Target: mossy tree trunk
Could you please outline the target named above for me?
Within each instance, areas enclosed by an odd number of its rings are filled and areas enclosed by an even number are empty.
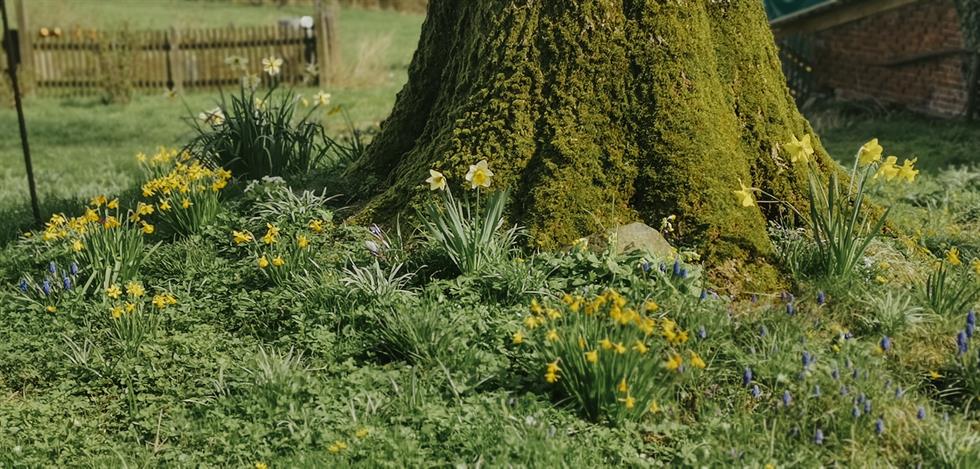
[[[427,169],[441,170],[458,188],[468,165],[486,158],[497,175],[493,185],[514,190],[513,219],[528,227],[536,243],[545,249],[569,244],[574,239],[638,219],[657,227],[662,216],[679,215],[675,226],[683,240],[698,246],[712,259],[764,259],[771,251],[766,229],[767,220],[779,216],[775,203],[747,209],[735,203],[739,180],[788,201],[802,205],[805,175],[782,157],[778,148],[794,134],[812,133],[788,92],[761,1],[741,0],[432,0],[406,84],[379,135],[348,175],[362,184],[369,199],[363,213],[380,220],[424,197]],[[821,166],[830,164],[823,149],[815,145]]]

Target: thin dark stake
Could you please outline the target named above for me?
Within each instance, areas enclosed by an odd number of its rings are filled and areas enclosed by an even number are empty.
[[[39,207],[28,141],[26,124],[22,104],[21,95],[17,78],[16,64],[14,63],[13,38],[9,28],[5,0],[0,0],[0,12],[2,15],[5,43],[7,46],[8,70],[10,77],[14,95],[24,158],[28,181],[32,210],[35,221],[39,226],[42,222]],[[21,32],[26,34],[26,30]]]

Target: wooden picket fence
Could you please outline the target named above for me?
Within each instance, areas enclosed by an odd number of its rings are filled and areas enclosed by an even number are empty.
[[[315,82],[319,76],[309,74],[306,66],[316,62],[316,46],[312,29],[280,26],[224,27],[223,28],[122,32],[78,31],[36,38],[32,42],[33,87],[39,94],[80,95],[99,93],[107,54],[120,54],[127,63],[126,71],[134,88],[160,91],[167,89],[196,89],[235,85],[241,80],[242,72],[226,64],[226,57],[235,56],[246,58],[249,71],[268,81],[268,76],[261,72],[261,58],[273,56],[282,58],[284,62],[279,81],[295,84],[305,80]]]

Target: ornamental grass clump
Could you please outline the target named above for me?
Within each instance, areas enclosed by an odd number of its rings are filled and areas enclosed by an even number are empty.
[[[230,96],[230,103],[223,102],[212,110],[200,113],[197,120],[192,120],[196,136],[188,146],[218,166],[224,168],[245,179],[256,179],[266,176],[293,178],[307,175],[319,167],[321,162],[329,155],[334,142],[326,137],[323,126],[311,119],[315,109],[328,106],[330,95],[322,92],[316,95],[312,104],[292,91],[277,92],[283,59],[271,57],[263,60],[263,71],[274,84],[265,92],[256,92],[261,81],[258,76],[247,72],[244,64],[228,64],[243,74],[239,92]],[[297,104],[311,106],[305,114],[298,117]]]
[[[175,149],[161,148],[152,158],[142,154],[136,156],[148,180],[141,187],[143,197],[150,200],[149,204],[140,203],[137,208],[136,215],[132,221],[139,222],[141,217],[154,214],[168,227],[174,232],[181,235],[187,235],[199,232],[201,228],[213,223],[220,211],[220,191],[226,187],[232,175],[229,171],[220,168],[214,169],[193,158],[188,151],[179,152]]]
[[[489,188],[494,174],[489,168],[485,159],[470,167],[465,178],[476,195],[472,201],[467,194],[461,200],[454,197],[443,174],[435,170],[430,170],[430,176],[426,181],[432,191],[442,192],[442,203],[429,203],[424,207],[421,218],[425,234],[429,241],[441,248],[462,274],[477,273],[484,267],[507,258],[514,250],[520,230],[515,226],[509,229],[504,229],[504,210],[509,200],[509,192],[505,190],[495,192],[486,197],[485,206],[481,206],[481,189]]]
[[[595,421],[607,419],[614,423],[637,419],[648,413],[657,413],[676,385],[687,377],[706,367],[704,359],[688,345],[689,333],[660,311],[658,305],[651,300],[635,305],[615,290],[608,290],[603,293],[589,297],[566,294],[559,302],[532,300],[529,313],[523,318],[523,325],[510,339],[515,346],[529,349],[535,364],[530,371],[574,404],[586,416]]]

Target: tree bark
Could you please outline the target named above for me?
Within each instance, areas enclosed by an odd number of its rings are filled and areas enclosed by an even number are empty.
[[[362,159],[348,170],[348,177],[360,182],[368,201],[361,214],[382,220],[424,198],[427,169],[441,170],[458,188],[468,165],[486,158],[496,175],[492,184],[513,189],[512,219],[528,227],[536,244],[544,248],[560,247],[580,238],[636,219],[658,227],[660,218],[677,214],[676,229],[684,242],[698,246],[711,262],[765,259],[771,252],[766,220],[780,217],[779,204],[762,204],[757,208],[741,208],[733,193],[741,181],[800,207],[805,206],[804,172],[791,166],[778,149],[793,134],[813,133],[788,92],[761,1],[737,0],[432,0],[405,88],[399,93],[392,113]],[[827,169],[831,164],[820,144],[815,142],[820,164]]]

